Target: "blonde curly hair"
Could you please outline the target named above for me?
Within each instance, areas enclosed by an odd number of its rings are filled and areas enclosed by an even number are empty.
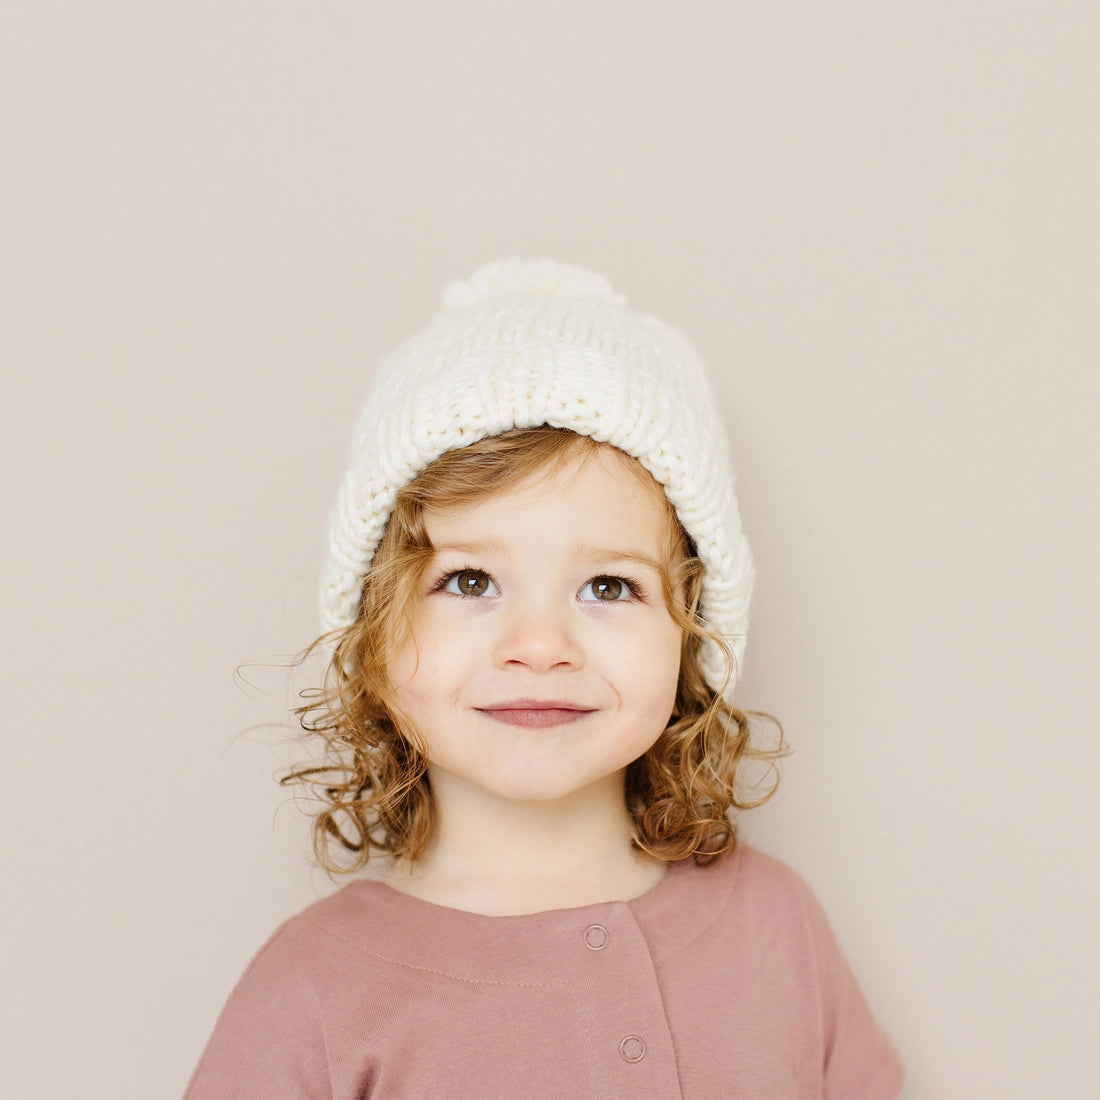
[[[400,491],[363,587],[358,619],[350,626],[317,639],[301,657],[334,647],[322,687],[302,694],[305,701],[295,712],[307,736],[320,739],[323,760],[294,767],[281,777],[282,784],[301,784],[317,793],[322,804],[313,820],[313,845],[318,862],[332,874],[362,869],[376,853],[413,863],[423,854],[436,826],[425,746],[403,712],[388,673],[394,660],[412,637],[415,599],[434,551],[425,527],[425,511],[442,506],[461,507],[589,457],[607,445],[565,429],[544,427],[509,431],[441,455]],[[638,462],[626,457],[629,466],[659,498],[668,515],[668,538],[661,572],[664,600],[683,636],[679,680],[672,716],[654,745],[626,769],[625,795],[638,849],[667,862],[690,857],[700,864],[709,863],[736,846],[734,811],[759,806],[773,794],[778,781],[777,759],[786,753],[781,726],[769,715],[739,710],[708,685],[698,659],[701,640],[708,637],[726,650],[732,674],[734,657],[725,640],[711,632],[698,614],[703,567],[664,493]],[[768,748],[753,744],[750,716],[774,723],[779,735]],[[755,778],[746,778],[747,765],[761,765]]]

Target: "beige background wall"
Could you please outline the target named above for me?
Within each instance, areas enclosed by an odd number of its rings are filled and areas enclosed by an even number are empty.
[[[745,825],[749,839],[791,862],[817,889],[876,1009],[906,1055],[910,1098],[1093,1097],[1100,1070],[1097,852],[1098,271],[1097,8],[1090,2],[760,3],[584,2],[58,3],[8,4],[0,33],[3,431],[3,996],[4,1094],[23,1098],[177,1096],[232,982],[275,923],[329,887],[307,864],[306,825],[269,778],[292,751],[279,743],[286,677],[261,666],[243,691],[233,672],[308,642],[324,525],[370,362],[427,319],[445,282],[498,255],[554,256],[603,270],[633,301],[684,328],[715,367],[743,473],[740,490],[760,569],[744,702],[779,714],[795,747],[780,799]]]

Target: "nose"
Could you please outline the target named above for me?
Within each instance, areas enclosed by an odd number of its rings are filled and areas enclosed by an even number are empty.
[[[494,659],[499,668],[524,667],[536,672],[544,672],[559,668],[578,669],[584,664],[583,651],[569,620],[568,613],[534,606],[517,607],[502,625],[503,629],[495,646]]]

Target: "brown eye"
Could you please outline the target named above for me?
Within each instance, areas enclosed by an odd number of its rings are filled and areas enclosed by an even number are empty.
[[[443,590],[460,596],[473,597],[498,594],[496,587],[489,575],[479,570],[463,570],[451,574],[442,585]]]
[[[617,601],[629,594],[629,590],[625,582],[620,578],[608,576],[601,576],[593,579],[582,589],[581,598],[607,602]],[[586,596],[587,592],[591,592],[591,597]]]

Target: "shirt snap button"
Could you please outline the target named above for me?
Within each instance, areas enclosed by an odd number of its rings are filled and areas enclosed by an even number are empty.
[[[640,1061],[644,1058],[646,1049],[644,1041],[638,1036],[632,1035],[624,1038],[619,1045],[619,1053],[627,1063],[635,1063]]]
[[[595,951],[601,950],[606,946],[609,941],[609,933],[605,926],[598,924],[592,924],[586,928],[583,936],[585,945],[589,949]]]

